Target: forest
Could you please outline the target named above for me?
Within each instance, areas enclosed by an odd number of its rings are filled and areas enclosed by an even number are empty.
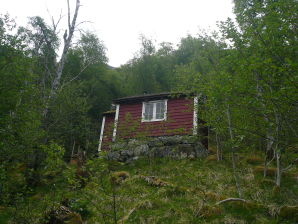
[[[73,15],[69,12],[64,34],[58,33],[59,18],[53,18],[52,24],[47,24],[42,17],[30,17],[26,27],[18,26],[9,14],[0,16],[0,218],[0,223],[49,223],[175,223],[296,223],[298,211],[298,168],[298,85],[298,4],[296,0],[233,0],[235,20],[229,19],[218,22],[218,31],[208,32],[202,31],[196,35],[183,37],[177,46],[168,42],[157,44],[150,38],[140,36],[140,48],[133,58],[118,68],[109,66],[105,45],[96,34],[88,31],[80,32],[78,41],[73,41],[81,2],[77,0]],[[97,152],[101,123],[101,113],[110,110],[112,99],[145,93],[171,92],[196,93],[201,97],[203,109],[198,112],[210,130],[209,141],[214,154],[209,156],[209,161],[139,161],[131,165],[105,161]],[[210,206],[222,199],[217,194],[224,190],[226,185],[232,186],[230,197],[250,201],[249,208],[237,208]],[[149,185],[160,189],[158,195],[134,175],[136,171],[153,176],[168,177],[174,184],[159,185],[154,182]],[[214,177],[221,185],[221,189],[214,189],[217,195],[211,195],[207,188],[211,177],[206,174],[223,176]],[[201,165],[206,173],[199,184],[190,174],[199,170]],[[84,154],[84,163],[76,164],[69,163],[77,154]],[[245,179],[245,174],[253,168],[257,180]],[[200,206],[191,201],[196,188],[200,188],[197,193]],[[172,175],[183,168],[187,176],[179,178]],[[137,193],[150,195],[141,201]],[[251,201],[259,203],[255,208]],[[250,187],[244,183],[256,184]],[[248,214],[246,209],[254,212]],[[192,204],[193,209],[186,206]]]

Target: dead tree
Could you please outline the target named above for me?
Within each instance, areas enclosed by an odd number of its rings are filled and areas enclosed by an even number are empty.
[[[51,90],[43,112],[43,116],[46,118],[48,113],[49,105],[50,102],[55,96],[59,87],[62,74],[62,73],[66,59],[67,54],[69,49],[71,45],[72,39],[75,31],[79,8],[80,8],[80,0],[76,0],[76,5],[73,17],[71,20],[71,16],[69,0],[67,0],[68,12],[67,17],[68,15],[68,26],[64,33],[63,38],[64,43],[63,48],[62,54],[60,59],[58,62],[55,70],[54,79],[51,86]],[[56,26],[52,28],[56,29]],[[55,24],[54,21],[53,24]]]

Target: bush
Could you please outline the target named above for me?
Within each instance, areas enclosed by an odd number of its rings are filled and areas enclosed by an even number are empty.
[[[112,173],[111,178],[110,177],[111,182],[118,185],[120,184],[126,179],[130,177],[130,174],[128,172],[124,171],[120,171]]]

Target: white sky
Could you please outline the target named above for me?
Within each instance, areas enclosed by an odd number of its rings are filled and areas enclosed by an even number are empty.
[[[216,29],[216,22],[224,20],[229,17],[233,18],[232,9],[233,5],[231,0],[81,0],[81,7],[79,13],[78,21],[90,21],[93,23],[84,23],[79,27],[95,32],[104,43],[107,49],[107,55],[109,59],[109,64],[116,67],[127,62],[140,47],[140,42],[139,38],[141,34],[154,39],[159,43],[165,41],[177,44],[181,37],[185,37],[188,34],[196,35],[200,28],[207,29]],[[0,13],[4,14],[8,12],[10,16],[16,19],[18,25],[25,25],[27,21],[27,17],[39,15],[48,22],[51,20],[47,8],[52,16],[58,18],[61,10],[65,22],[67,10],[66,0],[0,0]],[[70,0],[70,4],[74,9],[75,0]],[[63,23],[60,28],[63,29]]]

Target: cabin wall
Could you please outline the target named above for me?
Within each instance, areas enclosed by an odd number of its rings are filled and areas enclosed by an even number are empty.
[[[120,104],[119,119],[117,129],[117,139],[120,138],[144,137],[149,136],[159,136],[182,135],[191,135],[193,132],[193,118],[194,114],[193,109],[193,99],[177,98],[179,99],[168,99],[167,104],[167,117],[166,121],[141,122],[142,114],[142,102],[131,103],[127,104]]]
[[[115,114],[113,113],[114,114],[109,114],[105,115],[105,122],[102,141],[101,148],[101,150],[107,150],[109,148],[109,144],[111,144],[113,136],[113,132],[114,124]]]

